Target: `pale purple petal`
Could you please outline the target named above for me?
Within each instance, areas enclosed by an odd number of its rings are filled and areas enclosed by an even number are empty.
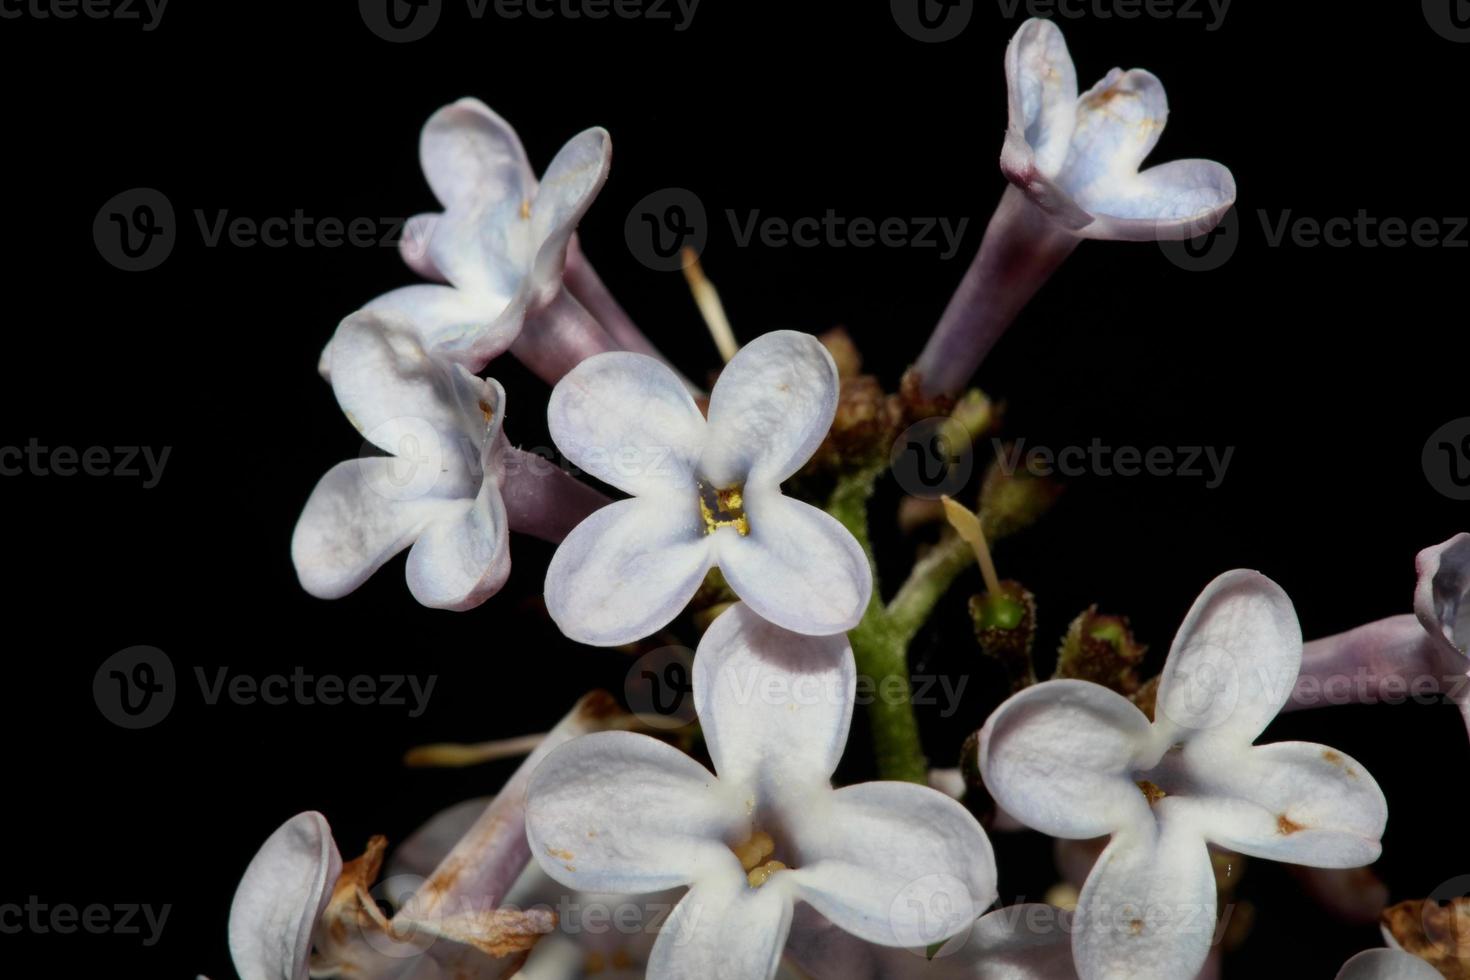
[[[645,735],[627,732],[602,732],[578,738],[552,751],[532,775],[526,798],[526,829],[532,855],[548,875],[566,886],[587,892],[640,894],[692,883],[708,872],[739,871],[739,862],[724,840],[737,838],[749,820],[745,806],[704,767],[675,748]]]
[[[859,622],[871,596],[872,578],[868,558],[852,534],[835,518],[810,504],[781,495],[779,491],[747,486],[743,501],[750,532],[742,536],[734,527],[721,527],[712,535],[720,569],[731,588],[760,616],[791,631],[813,635],[826,635],[848,631]]]
[[[662,925],[650,957],[646,976],[706,980],[760,980],[776,975],[792,918],[792,902],[777,883],[780,875],[758,888],[748,888],[738,865],[705,876],[689,890]]]
[[[699,643],[693,671],[693,697],[708,751],[721,781],[751,790],[759,800],[805,797],[816,789],[826,790],[846,744],[854,700],[857,668],[844,636],[812,637],[794,633],[766,621],[743,603],[736,603],[714,620]]]
[[[342,861],[325,818],[318,812],[303,812],[285,823],[266,840],[247,868],[235,894],[229,915],[229,944],[233,962],[242,980],[306,980],[313,927],[330,899],[334,884],[341,873]]]

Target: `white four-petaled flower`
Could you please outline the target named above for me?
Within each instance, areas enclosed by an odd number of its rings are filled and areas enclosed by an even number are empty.
[[[985,722],[978,752],[983,779],[999,804],[1026,825],[1059,838],[1112,837],[1080,891],[1073,945],[1078,974],[1084,979],[1142,977],[1170,980],[1194,976],[1207,956],[1215,921],[1216,885],[1206,844],[1213,843],[1246,855],[1318,867],[1356,867],[1376,861],[1387,814],[1383,793],[1363,767],[1340,752],[1312,743],[1252,744],[1288,698],[1300,666],[1302,641],[1294,609],[1279,586],[1257,573],[1237,570],[1216,578],[1196,601],[1175,640],[1159,682],[1154,722],[1125,697],[1088,681],[1047,681],[1012,696]]]
[[[337,464],[318,482],[297,524],[292,541],[292,558],[304,589],[319,598],[336,598],[355,590],[383,564],[410,544],[406,579],[414,597],[425,606],[459,610],[477,606],[502,586],[509,572],[508,524],[500,486],[508,444],[502,432],[505,396],[499,384],[431,356],[410,322],[392,314],[365,310],[344,320],[330,348],[333,388],[343,411],[368,441],[391,455],[362,457]]]
[[[795,632],[816,635],[836,634],[856,626],[871,595],[871,570],[861,546],[836,519],[809,504],[784,496],[779,486],[808,460],[830,429],[838,396],[837,369],[824,347],[810,334],[779,330],[752,341],[728,363],[711,393],[707,421],[673,370],[651,356],[615,351],[588,358],[563,378],[553,391],[548,410],[551,437],[570,461],[596,478],[634,495],[595,512],[568,535],[549,565],[545,591],[548,611],[566,636],[591,645],[617,645],[643,638],[670,622],[694,595],[712,565],[717,565],[734,591],[763,618]]]
[[[598,327],[564,290],[562,279],[568,245],[577,224],[606,180],[611,153],[609,135],[601,128],[588,129],[565,144],[538,183],[515,131],[483,103],[468,97],[438,110],[424,126],[420,143],[421,169],[445,212],[417,216],[409,224],[402,248],[410,265],[422,275],[447,282],[409,285],[377,297],[367,308],[402,314],[411,320],[424,348],[476,371],[516,342],[529,318],[543,319],[529,328],[537,332],[574,334]],[[333,340],[322,356],[321,370],[330,374]]]
[[[1050,21],[1034,19],[1023,24],[1011,41],[1005,58],[1009,97],[1009,124],[1000,166],[1008,179],[1063,227],[1082,238],[1140,240],[1191,238],[1211,230],[1235,200],[1235,182],[1229,170],[1217,162],[1195,159],[1177,160],[1139,172],[1139,167],[1158,142],[1169,110],[1162,83],[1145,69],[1113,70],[1079,99],[1076,71],[1059,28]]]
[[[796,902],[806,902],[839,927],[871,943],[912,947],[940,941],[970,926],[996,896],[994,858],[984,831],[963,806],[936,790],[908,783],[874,782],[833,790],[830,780],[846,742],[855,694],[856,668],[844,638],[795,635],[763,620],[744,604],[735,604],[712,624],[696,651],[692,683],[694,703],[717,776],[685,754],[649,736],[621,731],[582,736],[551,752],[533,775],[527,793],[527,833],[533,855],[550,876],[570,887],[589,892],[646,893],[686,885],[690,887],[663,925],[649,960],[650,977],[769,978],[781,960]]]
[[[1374,949],[1360,952],[1349,959],[1337,975],[1336,980],[1442,980],[1441,973],[1423,959],[1403,951],[1391,949]]]

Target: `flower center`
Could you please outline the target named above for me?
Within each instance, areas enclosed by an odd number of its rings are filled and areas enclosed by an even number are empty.
[[[775,849],[773,838],[764,831],[756,831],[749,840],[731,848],[747,874],[747,881],[751,887],[757,888],[764,884],[774,873],[787,867],[782,861],[768,859]]]
[[[723,527],[732,527],[742,536],[749,535],[749,523],[743,507],[743,486],[738,485],[724,488],[717,488],[702,479],[697,483],[701,515],[705,524],[706,536]]]
[[[1156,784],[1148,780],[1138,780],[1137,785],[1151,806],[1168,795],[1168,794]]]

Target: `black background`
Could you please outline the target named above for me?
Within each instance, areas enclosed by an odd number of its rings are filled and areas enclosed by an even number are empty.
[[[549,546],[517,538],[511,586],[479,610],[458,616],[417,607],[395,561],[350,598],[326,604],[299,591],[288,555],[291,528],[318,475],[360,449],[314,365],[339,318],[411,276],[391,248],[206,247],[194,215],[393,218],[434,208],[417,166],[417,129],[437,106],[477,95],[517,127],[538,172],[571,134],[602,124],[614,137],[612,177],[581,227],[585,250],[636,320],[685,370],[700,376],[716,358],[679,276],[642,267],[623,242],[628,209],[661,187],[691,188],[712,215],[705,260],[739,335],[846,324],[885,383],[895,383],[947,301],[1004,186],[996,164],[1006,117],[1002,51],[1019,21],[982,2],[959,39],[924,45],[900,31],[885,4],[764,5],[705,0],[685,32],[666,21],[472,18],[453,0],[428,39],[392,45],[369,33],[355,5],[173,2],[153,32],[132,21],[0,19],[5,129],[7,319],[0,445],[173,447],[162,481],[24,476],[1,479],[7,562],[7,847],[0,902],[172,904],[161,943],[144,949],[136,935],[0,936],[7,975],[34,956],[43,975],[230,976],[225,919],[238,876],[264,837],[295,811],[323,810],[349,855],[373,832],[398,840],[444,804],[493,791],[513,764],[450,772],[403,770],[402,749],[431,740],[478,740],[545,729],[589,686],[621,687],[627,658],[564,641],[535,611]],[[1465,248],[1269,247],[1259,216],[1447,218],[1466,214],[1462,120],[1470,47],[1437,36],[1415,3],[1359,9],[1239,0],[1216,31],[1199,19],[1062,19],[1084,87],[1114,64],[1147,66],[1165,81],[1174,113],[1153,160],[1204,155],[1230,165],[1239,181],[1240,247],[1217,271],[1184,272],[1152,245],[1084,243],[987,361],[976,381],[1009,404],[1008,432],[1037,444],[1236,447],[1222,487],[1183,478],[1079,478],[1044,524],[1000,546],[998,563],[1040,596],[1044,650],[1086,604],[1128,614],[1158,661],[1189,602],[1212,576],[1231,567],[1261,568],[1292,594],[1309,638],[1410,609],[1414,552],[1465,527],[1467,511],[1427,483],[1419,452],[1435,427],[1466,414]],[[1277,721],[1266,738],[1326,741],[1367,764],[1392,801],[1381,872],[1397,901],[1470,871],[1462,833],[1467,744],[1450,707],[1341,707]],[[1284,868],[1253,861],[1240,895],[1258,906],[1254,935],[1226,967],[1328,977],[1350,952],[1378,943],[1375,928],[1342,928],[1302,897]],[[193,669],[286,674],[299,665],[312,673],[438,675],[429,711],[414,721],[401,708],[203,704]],[[723,213],[816,216],[970,218],[962,254],[943,262],[934,249],[737,247]],[[92,674],[108,655],[141,643],[171,656],[183,689],[170,717],[147,731],[123,731],[102,718],[91,696]],[[975,662],[962,613],[967,577],[914,648],[930,668],[974,675],[958,716],[926,720],[927,750],[945,765],[999,697],[996,675]],[[109,266],[92,240],[93,217],[112,195],[137,186],[162,190],[178,214],[178,244],[159,269],[131,274]],[[1040,837],[998,836],[1003,899],[1037,898],[1053,878]],[[523,445],[544,447],[544,386],[507,360],[493,369],[510,390],[508,433]],[[908,547],[888,534],[882,564],[892,585]],[[866,733],[857,728],[843,775],[862,777]]]

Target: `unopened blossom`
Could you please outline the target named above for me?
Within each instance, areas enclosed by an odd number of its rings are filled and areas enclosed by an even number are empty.
[[[347,980],[501,980],[517,971],[538,939],[552,931],[556,916],[547,909],[519,909],[508,898],[530,857],[524,829],[525,789],[531,774],[553,749],[581,735],[606,728],[621,718],[611,697],[596,692],[583,698],[547,735],[496,796],[450,808],[408,840],[389,866],[389,877],[376,885],[386,851],[386,840],[374,837],[363,856],[344,863],[325,817],[312,811],[291,818],[270,836],[249,864],[237,889],[229,918],[229,944],[236,971],[243,980],[302,980],[331,977]],[[378,908],[377,898],[384,897],[396,908],[390,918]]]
[[[1032,828],[1059,838],[1111,837],[1080,892],[1073,949],[1078,973],[1083,979],[1136,977],[1166,980],[1194,976],[1206,960],[1215,924],[1216,886],[1207,843],[1250,856],[1318,867],[1357,867],[1376,860],[1387,815],[1385,798],[1374,780],[1355,760],[1324,746],[1301,742],[1252,745],[1289,696],[1301,662],[1302,640],[1294,608],[1280,587],[1256,572],[1236,571],[1220,576],[1205,589],[1180,627],[1159,682],[1153,722],[1129,700],[1097,684],[1075,680],[1045,681],[1010,698],[987,720],[979,740],[979,765],[987,786],[1004,809]]]
[[[988,226],[981,248],[915,366],[926,394],[957,394],[1026,303],[1083,239],[1150,241],[1189,239],[1211,231],[1234,203],[1237,188],[1229,169],[1212,161],[1187,158],[1139,170],[1163,131],[1169,108],[1161,81],[1143,69],[1114,69],[1079,98],[1076,71],[1059,28],[1049,20],[1030,19],[1017,29],[1005,57],[1009,120],[999,166],[1010,184]]]
[[[596,511],[566,537],[550,562],[544,592],[549,613],[567,637],[593,645],[617,645],[646,637],[671,621],[691,599],[712,566],[718,566],[732,589],[761,617],[795,632],[823,635],[847,631],[859,621],[872,591],[868,558],[852,535],[834,518],[810,504],[784,496],[779,486],[809,459],[831,427],[839,390],[833,359],[812,335],[778,330],[751,341],[727,364],[710,396],[707,421],[671,368],[651,357],[624,351],[597,355],[576,366],[553,390],[548,408],[551,438],[570,461],[596,478],[634,496]]]
[[[420,143],[421,168],[444,212],[415,216],[406,227],[401,249],[413,270],[438,281],[401,287],[376,298],[366,308],[403,314],[413,323],[423,347],[474,372],[511,347],[534,370],[552,382],[585,355],[618,347],[595,320],[563,287],[566,253],[576,226],[607,178],[611,149],[607,132],[593,127],[567,142],[537,182],[515,130],[481,102],[468,97],[438,110],[424,126]],[[330,376],[332,340],[322,357],[321,370]]]
[[[292,558],[304,589],[320,598],[337,598],[353,591],[394,555],[408,548],[407,581],[414,598],[428,607],[462,610],[478,605],[504,585],[510,566],[508,535],[511,526],[555,540],[602,501],[601,496],[550,465],[512,450],[502,432],[506,394],[497,382],[478,378],[461,365],[438,360],[425,348],[418,332],[401,315],[365,310],[343,321],[331,348],[333,390],[349,420],[371,444],[389,455],[367,455],[337,464],[318,482],[297,524],[292,541]]]
[[[1460,533],[1438,545],[1422,550],[1415,559],[1417,578],[1413,599],[1413,613],[1384,618],[1333,636],[1308,642],[1305,647],[1301,672],[1287,710],[1345,703],[1373,703],[1441,693],[1458,704],[1470,732],[1470,533]]]
[[[1336,976],[1336,980],[1443,980],[1440,972],[1422,959],[1406,952],[1390,949],[1374,949],[1360,952],[1349,959]]]
[[[985,833],[960,803],[915,783],[872,782],[834,790],[830,781],[848,736],[856,685],[856,666],[843,636],[800,636],[765,621],[745,604],[735,604],[709,627],[693,660],[692,695],[715,773],[662,741],[636,733],[610,732],[577,739],[552,752],[533,776],[527,795],[527,833],[533,855],[549,876],[584,892],[639,894],[689,886],[659,932],[649,960],[649,977],[768,978],[777,970],[797,903],[806,903],[842,929],[870,943],[909,947],[942,941],[969,926],[996,896],[994,859]]]

